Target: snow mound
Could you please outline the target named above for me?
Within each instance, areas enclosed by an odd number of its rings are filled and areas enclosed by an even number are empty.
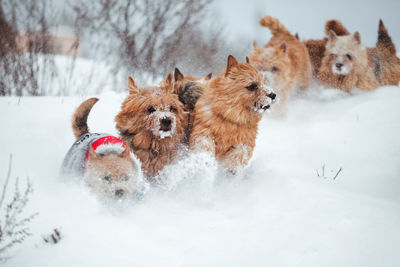
[[[183,153],[182,159],[162,170],[160,186],[148,187],[143,183],[142,197],[132,202],[116,205],[103,203],[82,183],[57,179],[57,174],[63,157],[74,140],[70,126],[70,116],[83,99],[78,97],[0,98],[0,124],[2,128],[0,143],[0,178],[5,178],[9,153],[14,157],[12,177],[31,176],[35,191],[27,212],[40,212],[31,225],[32,236],[14,252],[14,257],[5,264],[9,266],[290,266],[400,266],[398,247],[400,240],[400,143],[397,138],[400,131],[400,87],[384,87],[369,93],[358,92],[348,95],[336,90],[321,90],[317,88],[291,99],[287,119],[278,120],[265,115],[260,124],[255,151],[249,165],[243,172],[243,176],[233,179],[221,177],[214,158],[204,153]],[[117,112],[124,95],[108,93],[102,95],[90,114],[89,125],[92,131],[115,133],[113,117]],[[42,237],[52,232],[54,228],[60,229],[62,239],[56,245],[43,243]]]

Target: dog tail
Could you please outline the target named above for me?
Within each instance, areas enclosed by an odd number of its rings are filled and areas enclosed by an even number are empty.
[[[90,98],[81,103],[80,105],[75,111],[72,117],[72,129],[74,134],[76,138],[77,139],[84,134],[89,132],[89,130],[87,124],[87,119],[90,112],[95,103],[100,99],[96,98]]]
[[[378,34],[378,39],[376,45],[377,48],[381,50],[385,50],[389,51],[392,54],[396,54],[396,50],[395,46],[392,41],[391,37],[390,37],[386,28],[384,25],[382,20],[380,19],[379,23]]]
[[[344,26],[339,20],[327,20],[325,26],[325,34],[328,35],[331,30],[337,34],[339,36],[350,35],[350,34],[346,28]]]
[[[269,28],[271,32],[274,36],[278,34],[286,34],[291,35],[290,31],[286,29],[286,27],[282,24],[281,24],[279,20],[270,16],[266,16],[262,18],[261,18],[259,22],[259,23],[261,26]]]

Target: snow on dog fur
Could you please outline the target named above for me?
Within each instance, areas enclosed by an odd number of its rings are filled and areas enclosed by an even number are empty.
[[[117,129],[119,130],[121,138],[132,148],[133,152],[142,162],[142,169],[146,176],[150,180],[166,165],[172,162],[177,156],[179,147],[185,136],[185,129],[187,122],[187,116],[183,110],[183,105],[179,100],[177,95],[173,93],[173,87],[172,76],[170,73],[166,80],[156,87],[140,87],[136,85],[132,78],[129,77],[129,81],[128,88],[129,94],[122,104],[121,110],[115,119]]]
[[[248,63],[240,63],[231,55],[228,57],[226,70],[206,84],[204,91],[195,105],[193,127],[189,142],[192,149],[197,149],[210,151],[225,168],[234,173],[241,171],[251,157],[255,144],[259,122],[263,112],[270,108],[276,96],[274,92],[269,85],[269,81],[255,68]]]

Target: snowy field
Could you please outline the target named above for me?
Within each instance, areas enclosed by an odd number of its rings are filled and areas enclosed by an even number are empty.
[[[168,175],[174,185],[149,190],[140,201],[116,205],[102,202],[83,184],[58,179],[58,172],[62,159],[74,140],[70,126],[72,111],[86,98],[72,97],[0,98],[0,124],[3,129],[0,134],[0,178],[2,182],[6,175],[9,154],[13,153],[12,185],[16,176],[24,179],[27,175],[33,180],[34,192],[26,213],[40,212],[31,225],[32,236],[21,246],[17,246],[6,266],[239,266],[380,266],[391,267],[400,266],[400,141],[400,87],[384,87],[370,93],[357,92],[350,96],[335,90],[310,90],[307,94],[292,98],[287,119],[280,121],[265,116],[261,122],[254,156],[241,178],[226,180],[210,169],[195,180],[181,174],[197,165],[194,159],[187,159],[169,168]],[[108,92],[97,96],[101,99],[92,111],[89,122],[92,131],[115,133],[113,120],[125,95]],[[58,244],[44,244],[42,237],[51,233],[54,228],[60,229],[62,238]],[[317,176],[324,166],[326,178]],[[176,177],[185,177],[177,182]],[[341,172],[333,179],[341,167]]]

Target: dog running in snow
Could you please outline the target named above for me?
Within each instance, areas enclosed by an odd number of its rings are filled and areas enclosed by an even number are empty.
[[[129,94],[122,103],[121,110],[115,118],[116,126],[120,133],[121,138],[130,146],[136,156],[140,159],[143,172],[149,181],[153,183],[155,177],[164,167],[172,162],[177,156],[185,137],[185,128],[187,124],[187,114],[184,112],[183,105],[178,99],[178,95],[174,93],[173,83],[171,74],[169,74],[166,80],[162,82],[157,86],[139,87],[130,76],[128,80],[128,88]]]
[[[265,75],[278,96],[279,101],[275,106],[273,112],[280,116],[285,117],[287,110],[287,101],[294,88],[300,89],[304,89],[308,88],[312,77],[312,70],[307,48],[297,37],[291,34],[279,20],[270,16],[266,16],[259,20],[260,25],[270,29],[273,36],[269,42],[263,47],[258,47],[254,40],[253,49],[249,56],[250,64],[257,68],[261,72]]]
[[[85,179],[90,188],[101,196],[113,199],[125,199],[131,197],[134,191],[138,176],[140,171],[137,165],[133,159],[128,146],[120,139],[114,136],[108,134],[94,133],[90,133],[87,124],[87,119],[91,109],[98,100],[97,98],[91,98],[81,103],[72,116],[72,127],[74,135],[77,139],[68,152],[63,161],[61,169],[62,175],[76,176]]]
[[[195,105],[194,112],[193,128],[190,137],[189,142],[191,149],[209,151],[214,155],[221,165],[231,172],[236,173],[246,166],[251,157],[255,144],[255,140],[257,135],[258,125],[263,113],[272,105],[276,96],[269,83],[266,77],[255,68],[247,63],[239,63],[234,57],[230,55],[227,61],[227,67],[221,74],[205,83],[202,94]]]
[[[376,47],[371,48],[367,48],[367,52],[369,64],[373,69],[376,79],[380,86],[391,85],[398,85],[400,80],[400,60],[397,56],[395,46],[382,20],[380,20],[378,28],[378,36],[376,44]],[[314,77],[317,77],[318,75],[328,38],[325,38],[321,40],[308,40],[304,42],[307,47],[313,67],[313,71]],[[349,31],[345,28],[341,22],[337,20],[328,20],[325,25],[325,32],[327,36],[331,30],[338,36],[350,35]]]

